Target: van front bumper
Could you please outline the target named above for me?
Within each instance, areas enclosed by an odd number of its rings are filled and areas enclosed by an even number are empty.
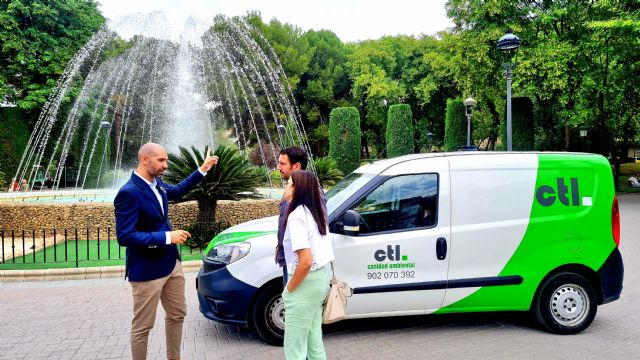
[[[196,280],[196,286],[199,303],[200,312],[208,319],[221,323],[248,326],[248,312],[250,303],[258,288],[245,283],[232,276],[224,265],[212,266],[205,262],[204,266],[200,268]]]

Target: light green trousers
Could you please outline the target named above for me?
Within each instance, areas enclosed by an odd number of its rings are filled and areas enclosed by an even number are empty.
[[[329,273],[324,267],[309,273],[303,282],[292,292],[287,291],[286,287],[282,294],[285,307],[285,327],[284,342],[285,360],[314,360],[327,359],[322,339],[322,304],[329,290]]]

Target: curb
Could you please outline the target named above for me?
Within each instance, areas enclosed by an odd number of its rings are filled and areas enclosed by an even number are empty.
[[[111,278],[124,278],[124,265],[118,266],[93,267],[77,268],[44,269],[34,270],[0,270],[0,283],[5,282],[49,281],[88,279]],[[201,260],[182,261],[184,273],[197,272],[203,264]]]

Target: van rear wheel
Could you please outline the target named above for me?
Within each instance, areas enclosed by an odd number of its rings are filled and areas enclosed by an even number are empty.
[[[547,280],[543,285],[542,289],[537,298],[534,307],[534,313],[537,321],[552,333],[563,334],[575,334],[581,332],[589,326],[595,317],[597,310],[597,302],[596,293],[591,283],[584,277],[574,273],[564,272],[555,275]]]
[[[284,337],[284,303],[281,295],[282,291],[281,280],[280,283],[276,282],[272,282],[263,289],[257,299],[253,311],[253,323],[258,334],[264,341],[272,345],[282,346]]]

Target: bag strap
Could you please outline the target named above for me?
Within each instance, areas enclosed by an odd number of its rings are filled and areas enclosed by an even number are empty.
[[[333,261],[330,262],[331,265],[332,277],[330,281],[330,284],[337,284],[337,279],[335,275],[334,266]]]

